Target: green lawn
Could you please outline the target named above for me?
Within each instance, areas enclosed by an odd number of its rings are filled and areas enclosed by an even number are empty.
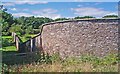
[[[24,37],[20,37],[20,38],[22,41],[23,42],[27,41],[28,39]]]
[[[0,50],[7,51],[17,51],[15,46],[6,46],[8,47],[4,47],[0,48]],[[33,37],[37,35],[33,34],[29,34],[27,35],[25,37],[25,35],[21,37],[20,37],[22,41],[23,42],[24,42],[30,39],[31,38],[27,38],[27,36],[31,37],[29,36]],[[2,36],[3,39],[12,39],[12,36]]]
[[[35,34],[30,34],[27,36],[35,37],[37,35]]]
[[[23,42],[24,42],[30,39],[30,38],[26,38],[28,37],[32,37],[31,38],[37,36],[35,35],[37,34],[27,34],[29,35],[25,35],[21,37],[20,37]]]
[[[10,39],[11,38],[12,40],[12,36],[2,36],[2,38]]]
[[[14,46],[6,46],[8,47],[4,47],[0,48],[0,50],[5,51],[16,51],[16,47]],[[12,36],[2,36],[3,39],[7,39],[11,40],[12,38]]]
[[[7,51],[17,51],[15,46],[6,46],[8,47],[4,47],[0,48],[0,50]]]

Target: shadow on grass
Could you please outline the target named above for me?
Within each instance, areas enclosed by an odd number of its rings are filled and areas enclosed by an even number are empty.
[[[3,52],[2,53],[2,63],[8,65],[18,65],[25,64],[29,64],[33,62],[40,62],[42,58],[43,60],[43,57],[40,57],[44,55],[40,55],[42,54],[40,52],[28,53],[23,53],[21,54],[16,51],[11,51],[7,52],[9,51],[5,51]]]

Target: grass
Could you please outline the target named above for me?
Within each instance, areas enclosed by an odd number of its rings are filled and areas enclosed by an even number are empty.
[[[28,39],[24,37],[20,37],[23,43],[24,42],[28,40]]]
[[[17,51],[15,46],[9,46],[5,47],[2,47],[0,50],[5,51]]]
[[[5,51],[16,51],[16,47],[14,46],[8,46],[0,48],[0,50]],[[12,36],[2,36],[3,39],[7,39],[11,40],[12,38]]]
[[[49,59],[45,54],[43,58],[42,55],[38,53],[39,54],[33,54],[29,55],[31,54],[24,56],[12,56],[11,60],[10,58],[6,56],[6,62],[7,62],[9,58],[9,63],[13,63],[14,61],[14,64],[10,65],[5,65],[5,55],[3,60],[4,66],[4,70],[2,71],[18,72],[118,72],[118,62],[119,60],[117,55],[116,54],[112,54],[105,56],[107,57],[100,58],[93,56],[86,56],[86,55],[79,57],[72,57],[64,59],[64,60],[59,57],[60,56],[55,54],[51,56],[49,56]],[[21,57],[23,58],[20,58]],[[16,58],[18,59],[15,59]],[[20,63],[17,63],[18,62]]]
[[[25,35],[20,37],[23,42],[24,42],[30,39],[31,38],[36,36],[36,34],[27,34]],[[27,38],[28,37],[30,38]]]
[[[35,37],[37,35],[35,34],[28,34],[24,35],[20,37],[23,41],[23,42],[28,40],[25,36]],[[12,36],[2,36],[2,38],[8,39],[12,39]]]
[[[0,48],[0,50],[5,51],[17,51],[15,46],[13,45],[14,46],[9,46]],[[27,38],[27,36],[32,37],[37,36],[34,34],[28,34],[26,35],[25,35],[21,37],[20,37],[23,43],[24,42],[26,41],[31,38]],[[12,39],[12,36],[2,36],[3,39]]]
[[[37,35],[35,34],[30,34],[27,36],[35,37]]]
[[[3,66],[3,72],[9,72],[7,71],[12,72],[117,72],[118,70],[118,63],[120,60],[120,58],[119,60],[117,54],[111,54],[101,58],[95,56],[85,55],[78,57],[73,57],[64,59],[64,60],[60,58],[61,57],[57,54],[55,54],[51,56],[49,56],[39,52],[35,53],[31,53],[25,54],[15,55],[19,53],[16,51],[16,47],[14,46],[6,46],[8,47],[4,47],[1,49],[0,47],[0,50],[3,50],[2,60]],[[12,39],[12,37],[10,36],[2,36],[2,38],[7,38]],[[27,40],[27,39],[24,35],[22,38],[23,42]],[[34,37],[36,35],[27,35],[30,36]]]
[[[12,36],[2,36],[2,38],[11,39],[12,39]]]

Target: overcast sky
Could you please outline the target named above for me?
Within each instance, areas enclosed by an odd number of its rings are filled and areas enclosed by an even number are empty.
[[[44,0],[45,1],[32,1],[28,0],[20,1],[19,0],[17,1],[9,2],[9,0],[5,0],[8,2],[2,2],[3,6],[9,10],[7,12],[11,13],[12,15],[16,17],[25,16],[29,17],[30,16],[43,17],[47,17],[55,19],[57,18],[66,17],[68,18],[78,16],[90,16],[101,17],[105,15],[109,15],[113,14],[117,15],[118,13],[118,2],[48,2]],[[82,0],[75,0],[78,1],[84,1]],[[96,1],[94,0],[88,0],[91,1]],[[119,0],[115,0],[113,1],[117,1]],[[60,0],[55,0],[58,1]]]

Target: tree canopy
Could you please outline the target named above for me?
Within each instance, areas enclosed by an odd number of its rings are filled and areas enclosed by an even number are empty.
[[[92,16],[84,16],[82,17],[78,16],[73,19],[83,19],[92,18],[96,18]]]
[[[38,31],[36,32],[37,31],[33,29],[39,29],[39,25],[40,26],[44,23],[46,23],[54,21],[55,20],[45,17],[33,17],[35,16],[28,17],[24,17],[24,16],[17,18],[15,18],[10,14],[4,11],[2,11],[2,35],[10,35],[12,31],[13,32],[20,32],[21,34],[32,33],[38,33]]]
[[[59,21],[68,20],[70,19],[64,18],[58,18],[53,21]]]
[[[116,15],[106,15],[101,18],[118,18],[118,16]]]

